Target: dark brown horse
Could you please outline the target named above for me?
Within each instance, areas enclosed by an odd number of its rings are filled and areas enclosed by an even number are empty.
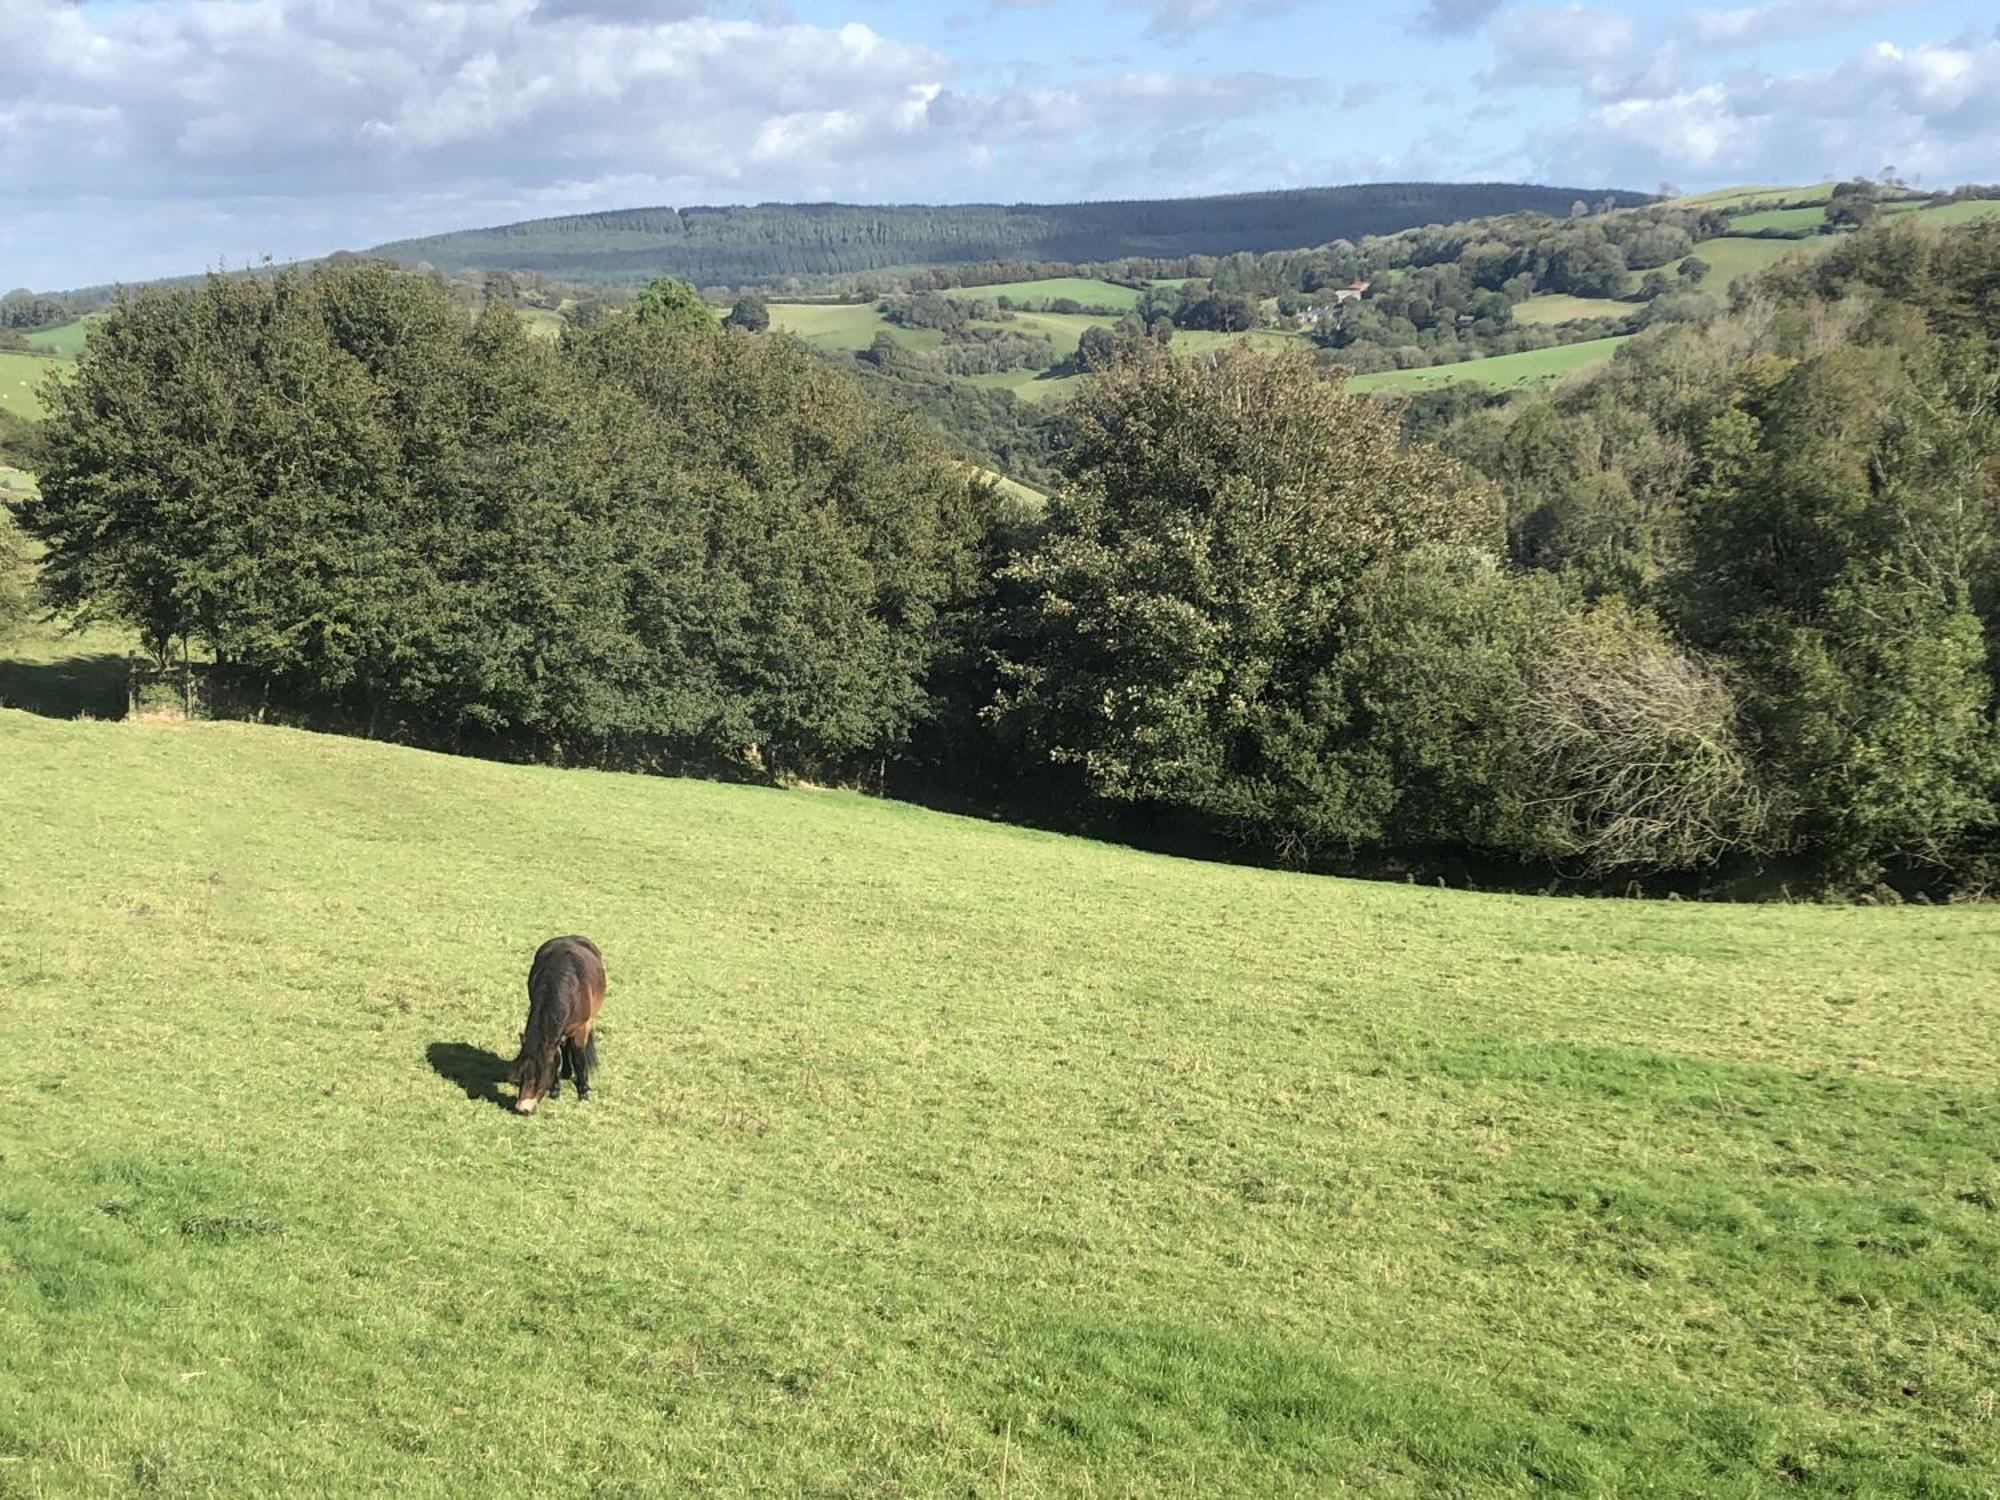
[[[536,950],[528,978],[529,1012],[509,1078],[519,1087],[514,1109],[523,1114],[532,1114],[543,1097],[557,1095],[561,1076],[573,1076],[579,1100],[589,1098],[590,1074],[597,1064],[593,1028],[605,994],[606,978],[601,952],[593,942],[579,935],[553,938]]]

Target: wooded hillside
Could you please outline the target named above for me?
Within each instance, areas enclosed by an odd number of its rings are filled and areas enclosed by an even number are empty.
[[[1283,249],[1523,210],[1566,215],[1574,204],[1626,206],[1646,201],[1638,193],[1515,184],[1418,184],[1353,185],[1187,199],[1036,205],[925,205],[767,204],[729,207],[647,208],[553,218],[394,242],[372,252],[407,264],[428,263],[451,275],[471,270],[531,270],[577,283],[631,285],[666,273],[700,284],[733,284],[762,278],[843,273],[895,266],[1018,258],[1073,261]]]

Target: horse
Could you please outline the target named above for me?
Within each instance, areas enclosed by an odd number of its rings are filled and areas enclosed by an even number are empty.
[[[521,1114],[533,1114],[542,1097],[558,1095],[561,1077],[573,1076],[579,1101],[589,1098],[591,1073],[597,1062],[593,1027],[605,995],[606,979],[602,953],[590,939],[574,935],[549,939],[536,951],[528,977],[529,1012],[509,1078],[518,1088],[514,1109]]]

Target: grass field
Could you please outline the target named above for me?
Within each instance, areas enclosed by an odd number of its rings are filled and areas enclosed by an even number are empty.
[[[1798,205],[1823,204],[1830,200],[1835,181],[1827,181],[1819,184],[1800,186],[1742,186],[1682,197],[1673,201],[1679,205],[1724,209],[1751,204]]]
[[[1989,1494],[2000,1463],[1994,1404],[2000,1357],[2000,913],[1987,909],[1724,908],[1475,895],[1202,866],[856,798],[497,766],[255,726],[87,724],[0,714],[0,1033],[17,1061],[0,1084],[0,1491],[10,1496],[389,1494],[1595,1495]],[[499,1107],[528,953],[543,936],[575,929],[601,941],[611,970],[599,1094],[521,1121]]]
[[[1065,399],[1073,393],[1081,383],[1081,376],[1044,377],[1042,372],[1030,370],[1014,370],[990,374],[962,377],[963,383],[984,388],[1010,390],[1020,399],[1038,403]]]
[[[1395,394],[1409,393],[1445,384],[1475,382],[1500,390],[1516,390],[1547,384],[1607,361],[1631,335],[1620,335],[1543,349],[1431,367],[1373,373],[1352,378],[1348,384],[1354,391]]]
[[[878,333],[888,331],[906,348],[920,350],[939,348],[944,338],[938,330],[899,327],[882,318],[872,303],[845,304],[772,302],[768,304],[772,328],[797,336],[805,342],[824,349],[860,351],[869,347]]]
[[[552,341],[560,339],[565,326],[562,314],[554,309],[523,307],[517,309],[517,314],[529,331],[538,337]]]
[[[1635,305],[1615,299],[1586,297],[1560,293],[1551,293],[1532,297],[1513,306],[1513,322],[1535,326],[1556,325],[1580,319],[1625,317],[1637,310]]]
[[[91,315],[49,329],[34,331],[26,336],[30,347],[46,352],[73,359],[81,353],[89,328],[100,319],[97,315]]]
[[[1916,217],[1926,224],[1945,226],[1985,222],[2000,219],[2000,200],[1978,200],[1968,199],[1952,203],[1933,205],[1916,210]]]
[[[1142,295],[1137,289],[1091,278],[1066,277],[952,289],[942,294],[948,297],[962,299],[987,299],[1006,296],[1018,301],[1041,299],[1070,298],[1084,305],[1116,307],[1122,311],[1136,307]]]
[[[0,408],[16,415],[37,419],[43,414],[43,406],[38,394],[42,380],[51,369],[61,368],[64,362],[32,354],[0,352]]]
[[[1840,242],[1837,236],[1816,236],[1805,240],[1759,239],[1743,237],[1725,237],[1699,242],[1692,253],[1712,267],[1699,288],[1720,295],[1726,294],[1729,285],[1740,277],[1754,275],[1791,256],[1820,254]],[[1675,274],[1681,262],[1676,261],[1665,269]]]
[[[1766,230],[1796,230],[1815,229],[1826,222],[1826,209],[1824,205],[1807,205],[1766,210],[1733,216],[1727,220],[1728,227],[1733,234],[1751,234]]]

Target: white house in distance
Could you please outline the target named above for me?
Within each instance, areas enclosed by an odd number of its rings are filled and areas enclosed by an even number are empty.
[[[1367,280],[1357,280],[1342,288],[1330,289],[1331,301],[1314,305],[1303,310],[1298,317],[1299,324],[1304,327],[1317,327],[1346,303],[1359,300],[1371,289],[1372,283]]]

